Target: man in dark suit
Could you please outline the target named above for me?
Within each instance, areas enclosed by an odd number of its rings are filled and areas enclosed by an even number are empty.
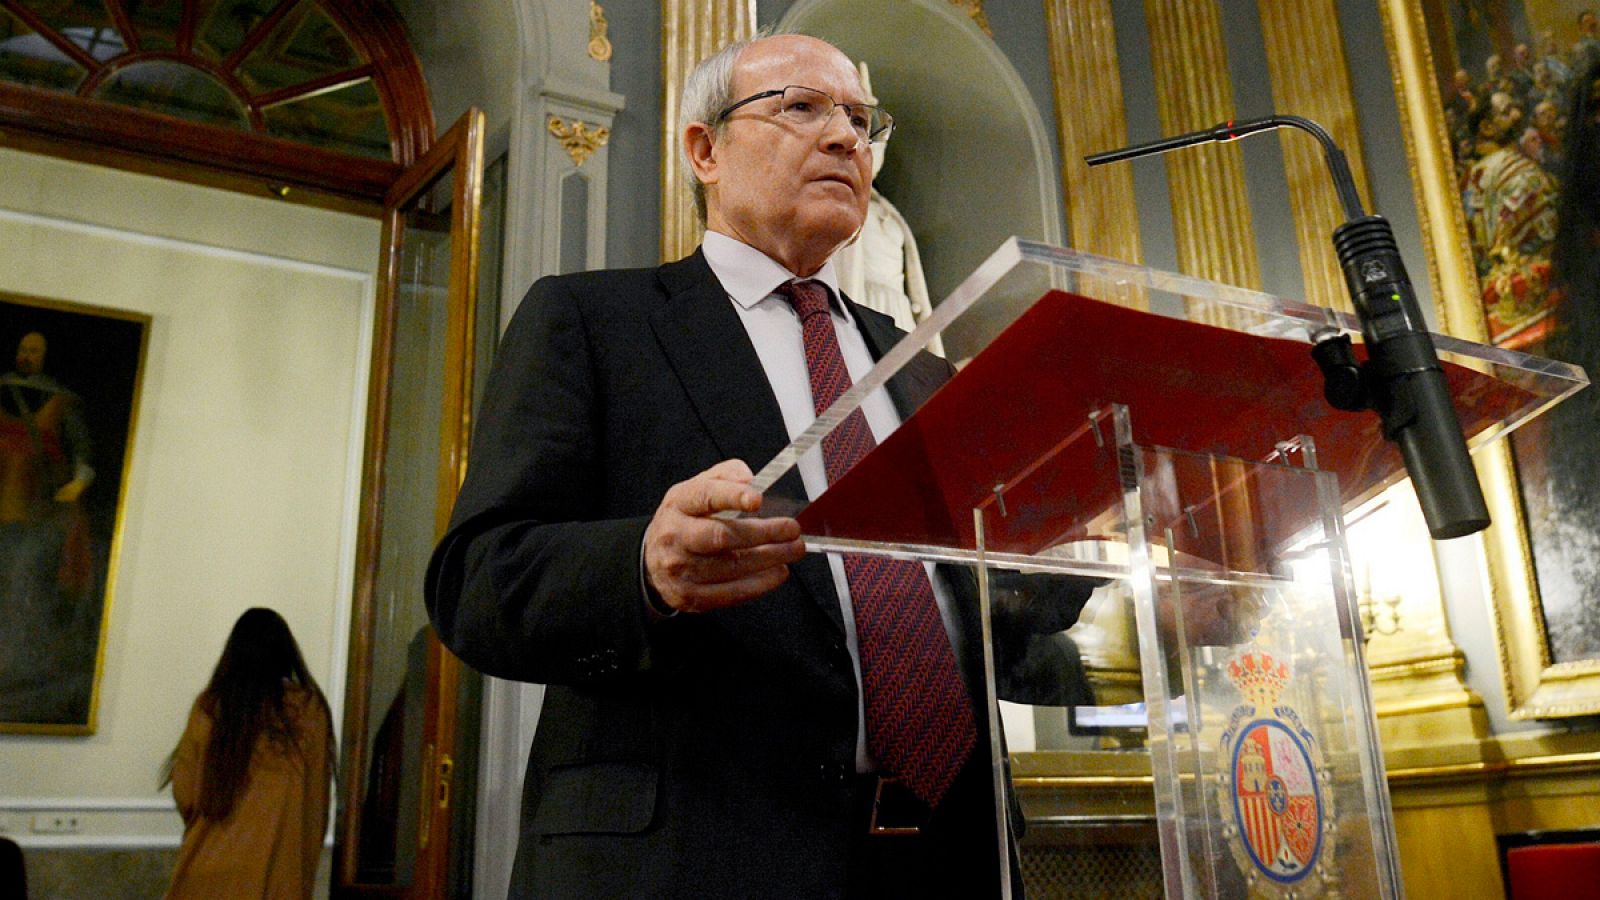
[[[716,515],[759,512],[764,498],[749,487],[752,472],[812,422],[841,364],[855,380],[901,336],[888,319],[837,295],[830,258],[862,225],[871,181],[871,141],[893,126],[886,113],[865,105],[855,66],[829,43],[790,34],[734,46],[698,67],[685,86],[683,145],[708,231],[700,252],[654,270],[595,272],[540,280],[506,332],[484,401],[468,474],[428,575],[428,607],[442,639],[465,661],[488,674],[549,685],[526,774],[513,896],[680,897],[994,896],[1001,873],[975,607],[957,573],[807,553],[793,518]],[[869,448],[951,374],[944,361],[924,354],[866,403],[856,433]],[[814,497],[837,472],[835,450],[825,447],[777,482],[768,499]],[[884,648],[874,611],[887,594],[892,610],[923,610],[920,644]],[[889,635],[897,641],[917,630],[896,621]],[[894,680],[902,663],[917,677]]]

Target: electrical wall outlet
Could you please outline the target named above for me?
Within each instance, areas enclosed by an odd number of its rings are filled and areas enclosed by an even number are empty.
[[[81,824],[79,816],[73,814],[51,813],[35,815],[32,820],[31,831],[35,834],[75,834],[79,832]]]

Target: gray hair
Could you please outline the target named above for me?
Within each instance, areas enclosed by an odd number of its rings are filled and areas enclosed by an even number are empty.
[[[679,161],[684,179],[691,189],[698,218],[703,226],[706,221],[705,188],[693,169],[681,139],[689,124],[700,123],[707,124],[713,142],[720,140],[726,123],[712,121],[715,116],[738,99],[733,96],[735,69],[739,56],[752,44],[765,38],[798,33],[769,26],[761,27],[752,37],[732,42],[696,65],[686,78],[680,99],[677,132],[679,139]]]
[[[763,34],[759,36],[730,43],[715,54],[696,65],[686,78],[680,100],[677,133],[679,137],[679,160],[684,179],[691,189],[699,222],[703,226],[707,220],[705,186],[699,179],[689,159],[687,148],[683,146],[682,136],[692,123],[707,124],[713,142],[720,140],[724,123],[712,120],[722,110],[733,103],[734,74],[738,56]]]

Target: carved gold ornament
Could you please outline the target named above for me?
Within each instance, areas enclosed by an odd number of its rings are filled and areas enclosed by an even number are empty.
[[[950,2],[965,11],[968,15],[986,35],[993,37],[993,32],[984,11],[984,0],[950,0]]]
[[[561,141],[564,148],[577,166],[581,166],[597,149],[607,144],[609,137],[609,128],[596,126],[577,120],[569,123],[559,117],[553,115],[548,118],[548,129],[551,134]]]
[[[613,48],[607,36],[608,24],[604,11],[598,3],[591,0],[590,9],[590,37],[588,45],[588,53],[595,60],[605,62],[612,58]]]

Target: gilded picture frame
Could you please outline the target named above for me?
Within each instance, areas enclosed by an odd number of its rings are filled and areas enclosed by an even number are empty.
[[[16,359],[0,369],[0,485],[0,653],[0,732],[69,735],[95,733],[110,609],[150,320],[142,314],[0,291],[0,342]]]
[[[1478,342],[1516,343],[1516,327],[1538,323],[1538,309],[1515,324],[1495,314],[1485,288],[1508,281],[1507,274],[1484,262],[1482,224],[1475,231],[1465,197],[1474,155],[1462,152],[1463,117],[1459,109],[1449,112],[1455,68],[1482,69],[1485,80],[1492,79],[1475,51],[1512,41],[1534,45],[1555,15],[1571,13],[1570,24],[1591,2],[1504,3],[1494,13],[1512,18],[1488,22],[1482,18],[1465,20],[1499,30],[1479,42],[1462,32],[1462,17],[1483,6],[1454,0],[1381,0],[1380,6],[1429,265],[1434,278],[1436,309],[1442,331]],[[1518,477],[1518,461],[1511,442],[1501,441],[1478,453],[1477,463],[1494,524],[1484,535],[1486,577],[1509,718],[1522,720],[1600,714],[1600,648],[1569,644],[1563,653],[1554,653],[1546,616],[1558,605],[1581,605],[1581,597],[1542,596],[1534,543],[1540,536],[1530,529],[1527,500]],[[1486,105],[1495,102],[1493,88],[1479,93]],[[1525,347],[1536,353],[1542,348],[1536,342]]]

